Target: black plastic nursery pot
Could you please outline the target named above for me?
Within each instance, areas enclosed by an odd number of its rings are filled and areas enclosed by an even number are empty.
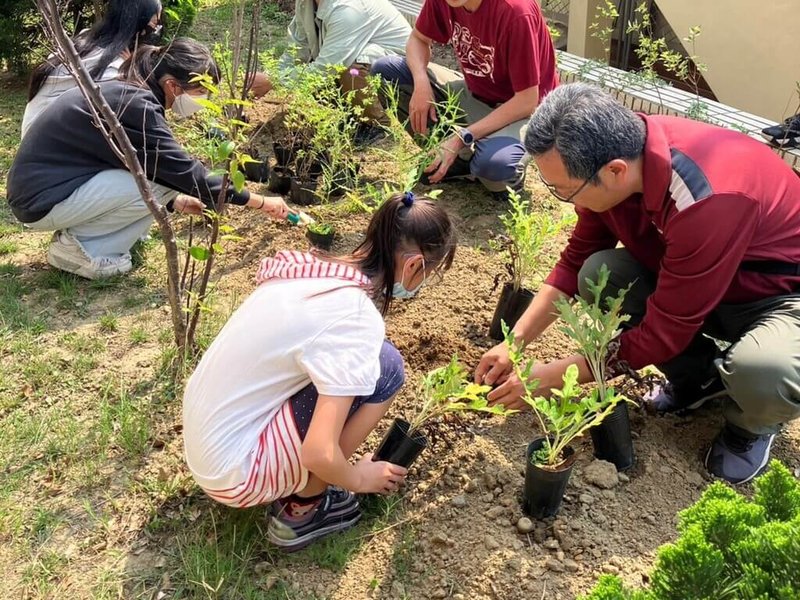
[[[267,189],[271,192],[285,196],[289,194],[291,190],[291,183],[293,175],[292,171],[285,167],[276,166],[270,171],[269,178],[267,185]]]
[[[619,471],[626,470],[633,466],[635,459],[627,402],[619,402],[612,412],[597,426],[592,428],[590,432],[594,448],[594,457],[613,463]]]
[[[273,144],[273,151],[276,163],[277,166],[286,167],[291,167],[294,163],[298,153],[302,147],[298,144],[290,144],[285,142],[275,141]]]
[[[319,204],[320,200],[316,193],[318,185],[317,179],[304,179],[297,177],[292,177],[291,182],[290,193],[292,202],[299,205],[305,206]]]
[[[354,163],[338,171],[333,177],[330,195],[334,197],[338,197],[344,195],[348,189],[354,188],[360,168],[360,163]]]
[[[528,445],[526,453],[526,467],[523,494],[523,511],[528,515],[537,519],[541,519],[552,516],[558,513],[571,473],[576,456],[572,448],[568,447],[563,449],[564,461],[554,469],[546,468],[531,463],[531,455],[543,447],[546,438],[538,438]]]
[[[261,183],[268,181],[270,174],[270,169],[266,160],[259,160],[258,154],[253,153],[252,156],[257,161],[253,162],[248,162],[243,165],[243,169],[245,177],[248,181]]]
[[[381,443],[373,456],[373,461],[386,461],[406,468],[410,467],[419,455],[428,445],[427,437],[415,431],[410,437],[408,433],[410,425],[407,421],[397,418],[385,435]]]
[[[492,321],[490,327],[489,334],[491,338],[497,341],[504,341],[501,324],[504,320],[508,327],[512,328],[528,307],[536,294],[524,288],[515,291],[511,282],[504,284]]]
[[[327,234],[323,234],[308,230],[306,232],[306,236],[313,246],[326,251],[331,250],[335,236],[334,230]]]

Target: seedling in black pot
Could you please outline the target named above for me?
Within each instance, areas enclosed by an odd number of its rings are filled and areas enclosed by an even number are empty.
[[[578,383],[578,367],[570,364],[563,377],[562,389],[551,389],[549,397],[533,395],[540,381],[532,379],[533,361],[526,361],[521,348],[516,343],[514,333],[503,323],[510,358],[517,376],[524,385],[523,400],[530,406],[544,436],[533,440],[527,448],[525,482],[523,492],[523,511],[535,518],[543,518],[555,515],[559,510],[575,458],[575,451],[570,445],[572,441],[603,421],[606,416],[612,412],[617,404],[625,400],[623,396],[616,394],[613,388],[604,389],[603,396],[598,386],[585,394]]]
[[[335,236],[335,230],[330,224],[322,223],[313,223],[308,225],[306,235],[310,242],[317,248],[327,251],[331,249]]]
[[[623,324],[629,320],[629,315],[622,313],[625,296],[629,288],[619,290],[616,296],[604,294],[610,275],[607,265],[602,265],[596,282],[586,280],[591,299],[576,296],[572,303],[564,300],[555,303],[563,323],[560,329],[576,343],[578,352],[584,357],[594,377],[601,398],[605,397],[609,389],[606,382],[608,376],[606,365],[609,345],[621,333]],[[620,470],[629,469],[634,463],[634,453],[626,398],[599,424],[591,429],[591,435],[594,447],[594,453],[597,458],[611,462]]]
[[[408,468],[427,445],[427,438],[421,433],[422,429],[434,419],[453,412],[475,411],[501,415],[506,415],[515,412],[500,406],[490,406],[486,397],[492,386],[478,385],[471,382],[467,370],[458,363],[458,359],[455,354],[448,365],[432,370],[424,376],[419,389],[419,395],[422,400],[422,407],[412,420],[396,419],[384,437],[372,460],[385,460]]]
[[[501,326],[502,321],[512,328],[525,311],[534,297],[534,292],[527,288],[538,275],[542,250],[547,241],[553,238],[570,220],[566,218],[559,221],[554,220],[548,213],[533,211],[529,200],[523,200],[517,192],[508,187],[510,208],[500,219],[505,228],[505,235],[500,236],[498,241],[492,243],[493,248],[500,251],[505,259],[508,279],[503,286],[500,298],[491,323],[489,334],[494,339],[501,342],[504,338]],[[495,289],[500,284],[501,276],[495,277]]]
[[[253,148],[248,156],[253,160],[247,160],[243,161],[243,169],[245,176],[248,181],[256,182],[260,183],[265,182],[270,178],[270,169],[267,160],[261,158],[259,152]]]
[[[270,192],[286,196],[291,192],[291,184],[293,176],[293,172],[287,167],[276,166],[272,168],[269,177],[267,187]]]

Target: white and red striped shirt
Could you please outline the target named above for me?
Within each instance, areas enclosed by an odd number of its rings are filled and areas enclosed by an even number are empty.
[[[257,278],[259,286],[234,313],[204,355],[187,385],[184,397],[184,438],[187,463],[198,484],[214,499],[231,506],[244,507],[270,502],[304,488],[309,474],[302,466],[300,451],[302,444],[288,399],[312,382],[321,394],[346,397],[372,394],[380,374],[379,355],[385,335],[383,319],[366,292],[370,280],[351,266],[322,261],[308,253],[282,252],[261,262]]]

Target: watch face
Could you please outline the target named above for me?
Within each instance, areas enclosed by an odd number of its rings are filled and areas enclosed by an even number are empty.
[[[469,144],[473,143],[474,139],[474,137],[470,131],[466,129],[462,129],[461,128],[460,133],[462,140],[465,144]]]

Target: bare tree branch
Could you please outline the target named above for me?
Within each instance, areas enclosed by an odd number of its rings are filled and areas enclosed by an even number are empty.
[[[180,287],[180,272],[176,238],[166,208],[155,200],[150,184],[139,161],[135,150],[118,118],[101,93],[98,85],[92,79],[82,63],[72,42],[63,28],[55,0],[35,0],[37,7],[42,15],[46,35],[54,42],[57,54],[74,78],[89,106],[96,124],[100,128],[110,147],[133,176],[144,201],[159,227],[166,253],[168,273],[168,294],[172,317],[174,337],[182,358],[185,356],[187,336],[182,311],[182,297],[183,291]]]

